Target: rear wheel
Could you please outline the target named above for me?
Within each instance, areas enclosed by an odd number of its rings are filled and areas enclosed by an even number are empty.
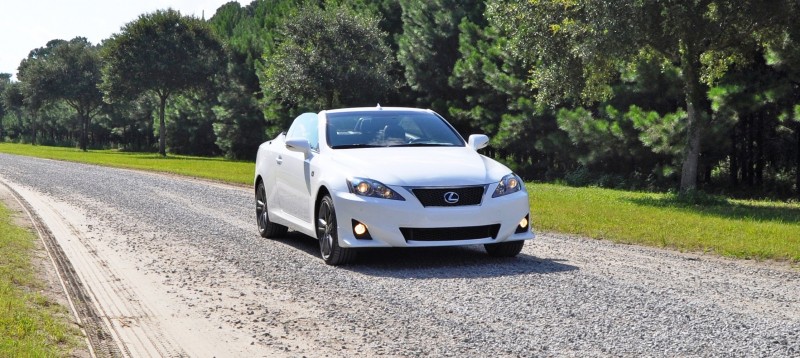
[[[319,241],[321,256],[325,263],[331,265],[339,265],[348,263],[353,261],[356,253],[354,249],[343,248],[339,246],[336,215],[331,196],[325,195],[320,203],[317,218],[317,236]]]
[[[518,255],[521,251],[524,245],[524,241],[510,241],[506,242],[491,244],[484,244],[485,249],[490,256],[497,257],[514,257]]]
[[[267,208],[266,191],[263,182],[259,182],[256,191],[256,212],[259,234],[265,238],[271,238],[283,236],[287,233],[287,227],[270,221]]]

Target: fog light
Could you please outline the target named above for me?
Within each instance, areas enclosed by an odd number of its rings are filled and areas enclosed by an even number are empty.
[[[526,215],[525,217],[521,219],[515,231],[515,234],[523,233],[529,230],[529,215]]]
[[[366,226],[362,223],[359,223],[355,225],[354,229],[354,233],[359,236],[365,234],[367,229],[366,230]]]
[[[373,240],[366,225],[354,219],[351,219],[353,233],[356,239],[361,240]]]

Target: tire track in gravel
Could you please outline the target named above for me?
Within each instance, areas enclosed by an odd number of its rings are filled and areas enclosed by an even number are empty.
[[[57,206],[24,188],[8,183],[4,183],[25,206],[32,215],[37,227],[42,228],[40,234],[48,243],[47,248],[56,259],[70,296],[74,298],[77,313],[89,340],[93,354],[100,357],[178,357],[187,355],[180,347],[166,339],[159,326],[152,321],[153,313],[146,307],[141,304],[132,290],[99,254],[97,249],[73,223],[75,219],[69,217],[71,210],[63,206]]]
[[[28,186],[3,179],[6,172],[0,172],[0,183],[6,182],[30,202],[54,233],[57,247],[64,247],[64,256],[75,269],[75,278],[85,283],[85,293],[76,297],[96,311],[97,327],[104,328],[105,347],[111,347],[112,352],[98,356],[155,357],[210,356],[229,357],[240,356],[257,357],[291,356],[290,351],[305,351],[328,355],[336,355],[337,350],[309,345],[320,333],[329,335],[327,325],[317,323],[323,314],[313,306],[299,302],[285,290],[272,288],[249,278],[249,274],[225,261],[215,259],[187,244],[185,240],[200,233],[193,227],[186,233],[169,233],[161,223],[152,226],[139,220],[130,220],[131,213],[84,194],[96,191],[66,190],[65,200],[55,199],[50,191],[65,191],[61,183],[53,183],[40,192]],[[199,219],[212,234],[220,231],[219,226],[252,226],[235,216],[226,215],[212,200],[174,195],[157,185],[144,187],[148,195],[133,195],[145,201],[155,198],[185,210],[185,216]],[[248,191],[243,188],[188,180],[195,185],[207,185],[243,194]],[[164,176],[120,170],[123,174],[164,179]],[[60,162],[45,160],[46,165],[59,167]],[[270,297],[269,303],[261,303],[262,297]],[[92,346],[104,347],[93,339]],[[349,336],[341,333],[338,338]]]
[[[90,297],[72,265],[65,254],[52,232],[30,204],[5,182],[1,182],[0,190],[7,190],[13,196],[26,212],[45,248],[53,262],[60,282],[66,294],[69,305],[80,327],[86,336],[90,355],[94,357],[118,357],[122,355],[118,345],[114,341],[108,326],[104,322],[101,315],[97,312]]]

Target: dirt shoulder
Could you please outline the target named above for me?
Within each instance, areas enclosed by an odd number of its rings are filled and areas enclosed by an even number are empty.
[[[32,217],[23,204],[8,187],[0,183],[0,202],[13,213],[11,217],[14,224],[35,234],[38,239],[33,241],[34,249],[31,255],[31,261],[36,277],[42,284],[38,293],[44,296],[47,300],[65,308],[66,314],[60,315],[55,318],[72,325],[77,330],[82,332],[84,339],[87,333],[82,329],[80,321],[64,286],[55,263],[47,248],[44,240],[39,233]],[[74,357],[93,357],[88,344],[81,344],[69,353]]]
[[[83,351],[75,352],[76,356],[116,357],[121,356],[256,356],[265,353],[264,347],[252,347],[252,339],[243,332],[214,323],[203,313],[186,306],[160,279],[141,272],[138,267],[146,257],[132,257],[110,247],[107,243],[124,241],[125,237],[98,225],[75,207],[53,201],[39,193],[13,183],[0,183],[0,199],[15,211],[17,223],[37,233],[41,240],[37,240],[36,265],[37,272],[47,284],[46,295],[71,310],[70,321],[83,329],[89,344]],[[236,281],[231,287],[239,287],[252,283]],[[183,257],[191,257],[184,250]]]

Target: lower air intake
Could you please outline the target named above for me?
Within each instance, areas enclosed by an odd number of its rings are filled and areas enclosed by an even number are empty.
[[[467,227],[437,228],[399,228],[406,241],[443,241],[466,240],[489,238],[495,239],[500,228],[500,224],[479,226]]]

